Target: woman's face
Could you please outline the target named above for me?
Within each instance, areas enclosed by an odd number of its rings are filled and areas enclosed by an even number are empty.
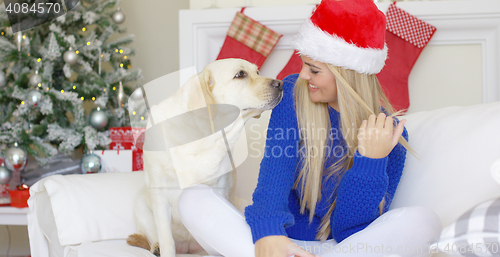
[[[333,108],[338,111],[338,107],[337,92],[336,82],[335,78],[333,74],[326,64],[318,61],[314,61],[310,58],[304,55],[300,55],[303,62],[302,68],[299,74],[299,77],[307,81],[309,84],[308,88],[310,97],[313,102],[320,102],[327,103]]]

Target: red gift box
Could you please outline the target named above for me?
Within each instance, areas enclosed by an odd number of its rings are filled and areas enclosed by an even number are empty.
[[[144,137],[140,136],[145,132],[146,128],[144,127],[140,128],[124,127],[114,127],[109,129],[110,131],[110,139],[113,141],[110,144],[110,150],[132,150],[132,170],[135,171],[143,170],[143,155],[142,146],[144,142]]]
[[[13,190],[9,191],[10,197],[11,197],[11,201],[10,205],[11,207],[22,208],[28,207],[28,203],[27,202],[30,196],[29,190],[25,189],[26,190]]]

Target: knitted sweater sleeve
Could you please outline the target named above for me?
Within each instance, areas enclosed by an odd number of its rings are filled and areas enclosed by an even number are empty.
[[[288,208],[288,198],[294,182],[294,175],[297,162],[297,158],[296,154],[297,150],[296,145],[298,141],[296,113],[293,104],[293,88],[297,75],[290,75],[284,79],[283,91],[284,95],[282,100],[272,111],[268,127],[264,155],[260,165],[260,170],[257,185],[252,197],[254,203],[245,208],[245,218],[251,229],[253,240],[254,243],[263,237],[273,235],[287,235],[285,228],[294,225],[294,218]]]
[[[388,210],[401,177],[406,157],[406,150],[402,145],[398,143],[387,157],[376,159],[365,157],[356,152],[353,162],[353,166],[343,176],[339,184],[337,194],[337,202],[331,217],[331,221],[332,235],[336,242],[340,242],[351,235],[365,228],[373,221],[380,216],[379,209],[379,205],[385,195],[386,202],[384,206],[384,213]],[[405,127],[403,137],[408,141],[408,133]]]

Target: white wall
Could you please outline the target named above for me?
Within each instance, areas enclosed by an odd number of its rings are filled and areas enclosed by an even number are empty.
[[[470,45],[429,45],[423,50],[411,72],[409,78],[409,86],[410,106],[407,113],[419,111],[427,111],[448,106],[465,106],[483,103],[482,58],[481,44],[472,44]]]
[[[126,21],[121,25],[127,29],[126,34],[135,34],[135,41],[129,46],[135,48],[136,52],[135,56],[131,56],[132,69],[141,68],[143,72],[144,80],[139,82],[143,84],[169,73],[179,70],[179,40],[178,11],[181,9],[189,9],[189,0],[149,0],[145,1],[129,0],[122,0],[120,4],[121,9],[126,14]],[[119,35],[115,34],[113,38]]]

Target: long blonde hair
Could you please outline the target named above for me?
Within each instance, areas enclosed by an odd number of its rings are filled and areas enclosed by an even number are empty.
[[[309,96],[308,82],[298,77],[294,90],[297,120],[302,144],[299,152],[305,151],[300,156],[301,160],[300,173],[293,187],[295,190],[301,180],[301,207],[300,212],[304,213],[306,206],[309,210],[309,221],[312,222],[317,202],[321,200],[321,187],[325,161],[326,151],[330,150],[328,142],[330,136],[331,124],[327,103],[318,103],[312,102]],[[358,130],[363,120],[368,118],[371,114],[378,114],[382,105],[390,116],[395,116],[394,109],[381,89],[380,84],[375,74],[369,75],[327,64],[335,76],[337,89],[337,94],[339,106],[341,134],[345,142],[347,153],[343,154],[338,160],[326,169],[327,175],[325,182],[331,175],[338,175],[340,181],[344,172],[352,167],[353,159],[358,143],[357,136]],[[336,197],[327,213],[322,219],[320,229],[316,235],[316,240],[326,241],[331,231],[330,217],[336,204]],[[399,139],[399,143],[414,155],[416,154],[402,135]],[[385,195],[379,205],[380,215],[382,214],[386,200]],[[329,155],[333,157],[338,154]]]

